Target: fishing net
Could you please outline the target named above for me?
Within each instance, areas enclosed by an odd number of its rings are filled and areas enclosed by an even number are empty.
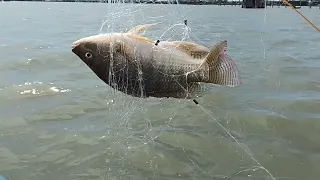
[[[269,124],[282,115],[273,109],[274,103],[267,107],[263,107],[261,101],[254,101],[261,96],[257,93],[251,96],[252,102],[245,102],[238,96],[249,96],[249,94],[240,95],[236,88],[214,87],[206,95],[193,101],[189,99],[159,98],[136,98],[122,93],[110,87],[106,97],[109,118],[105,122],[108,129],[107,134],[103,136],[106,142],[105,162],[102,176],[106,179],[256,179],[295,179],[293,175],[272,166],[273,159],[281,156],[281,144],[285,145],[289,143],[275,133],[276,129]],[[272,91],[284,92],[288,83],[281,79],[279,68],[274,65],[275,54],[280,52],[274,48],[290,48],[290,38],[286,38],[276,45],[267,44],[274,30],[265,27],[280,26],[281,31],[295,31],[290,28],[292,21],[272,25],[273,21],[267,21],[268,17],[275,18],[282,12],[274,10],[270,15],[267,8],[256,10],[255,17],[251,17],[252,13],[242,9],[238,6],[227,7],[211,6],[200,7],[181,5],[175,1],[167,1],[158,4],[133,2],[122,3],[121,1],[114,3],[108,3],[107,14],[99,33],[125,32],[137,25],[157,23],[156,27],[150,27],[143,36],[155,41],[190,41],[211,48],[214,43],[226,39],[229,43],[228,52],[235,60],[240,70],[240,74],[246,81],[243,86],[249,93],[253,91],[251,80],[259,77],[259,84],[265,87],[265,92]],[[284,61],[292,61],[302,55],[315,49],[305,49],[294,57],[288,55]],[[247,103],[252,111],[249,116],[242,108],[243,103]],[[228,14],[231,10],[241,11],[241,15],[235,17]],[[268,115],[264,117],[259,116],[259,111],[266,111]],[[288,12],[287,17],[295,15]],[[296,23],[298,17],[292,17]],[[238,45],[234,42],[246,42]],[[243,25],[249,23],[249,28]],[[255,77],[245,72],[251,72]],[[256,51],[261,53],[252,53]],[[200,14],[196,16],[191,15]]]
[[[274,137],[265,120],[258,119],[254,122],[245,119],[245,113],[239,115],[241,100],[237,99],[238,94],[236,89],[231,89],[223,87],[213,87],[208,94],[193,101],[188,99],[158,98],[135,98],[122,93],[112,88],[108,88],[107,98],[108,116],[112,117],[105,122],[108,127],[107,135],[103,136],[106,141],[105,167],[102,174],[105,179],[277,179],[274,174],[278,172],[268,164],[272,159],[271,144],[283,143],[281,139]],[[247,78],[245,72],[246,68],[239,60],[240,56],[248,57],[251,50],[243,51],[231,40],[239,38],[237,32],[243,21],[256,21],[254,26],[250,27],[247,31],[252,34],[254,40],[259,40],[261,54],[256,58],[251,58],[253,63],[257,63],[257,70],[264,73],[266,54],[265,39],[263,26],[266,22],[267,10],[257,12],[259,17],[244,19],[240,17],[220,18],[222,16],[227,17],[228,13],[216,6],[198,7],[182,5],[175,1],[165,1],[166,4],[152,4],[128,2],[124,4],[120,3],[108,3],[107,15],[100,29],[100,33],[126,32],[134,26],[139,25],[157,23],[156,27],[150,27],[143,36],[155,41],[190,41],[211,48],[214,43],[227,39],[230,43],[228,52],[234,56],[243,77]],[[270,148],[264,149],[258,146],[268,143]],[[193,17],[188,14],[198,14],[193,11],[199,11],[200,16]],[[110,71],[112,76],[112,64],[116,63],[111,60],[111,66]],[[236,118],[233,114],[238,114]]]
[[[223,179],[246,180],[303,179],[308,174],[314,175],[319,166],[318,155],[310,144],[318,145],[317,133],[320,129],[314,125],[314,119],[319,118],[319,104],[317,100],[319,89],[318,63],[304,66],[298,70],[295,66],[318,58],[319,38],[312,39],[308,34],[315,33],[313,29],[293,11],[282,11],[285,8],[243,9],[239,6],[204,6],[182,5],[175,1],[158,1],[151,3],[115,0],[93,5],[85,4],[84,11],[79,12],[70,7],[70,11],[75,11],[76,17],[70,17],[69,12],[60,11],[65,20],[61,20],[60,24],[67,24],[66,19],[76,19],[87,23],[77,23],[75,30],[85,36],[90,36],[89,31],[100,33],[111,33],[126,32],[133,27],[139,25],[156,23],[157,25],[147,29],[144,36],[154,41],[190,41],[210,48],[216,43],[222,40],[228,40],[228,54],[236,61],[243,84],[234,88],[210,85],[205,95],[195,99],[156,98],[152,97],[146,98],[133,97],[104,84],[78,59],[68,51],[54,52],[54,47],[44,52],[56,54],[48,59],[39,57],[39,62],[31,60],[21,68],[29,73],[29,65],[33,63],[38,67],[37,72],[47,75],[46,69],[40,70],[57,62],[58,66],[50,66],[53,71],[59,72],[66,69],[77,69],[68,77],[61,75],[54,77],[55,85],[42,86],[43,82],[14,86],[13,90],[23,97],[33,97],[46,91],[50,96],[60,91],[71,96],[57,96],[47,101],[54,101],[51,106],[39,105],[33,108],[37,110],[20,118],[13,118],[2,125],[3,134],[23,144],[23,150],[16,152],[19,156],[13,156],[9,150],[1,149],[1,158],[0,169],[7,170],[8,174],[18,174],[25,179],[122,179],[126,180],[157,179],[161,180],[172,179]],[[92,12],[87,9],[96,9],[104,13],[101,24],[92,25]],[[118,63],[111,59],[110,78],[113,83],[118,83],[113,66]],[[12,130],[15,122],[23,122],[21,134],[14,134]],[[307,17],[316,24],[320,24],[320,17],[304,11]],[[297,147],[302,147],[315,155],[311,158],[304,156]],[[1,97],[14,97],[8,91],[2,90]],[[315,133],[304,136],[296,134],[298,130]],[[15,108],[6,108],[3,112],[15,114]],[[60,35],[52,39],[60,44],[63,39]],[[143,88],[143,79],[138,75],[139,87]],[[308,119],[299,113],[301,108],[308,114]],[[64,37],[77,34],[73,31],[64,33]],[[304,42],[305,46],[295,47],[297,41]],[[310,96],[316,100],[310,102],[302,99]],[[61,84],[68,89],[59,90],[56,84]],[[301,34],[299,40],[289,33]],[[28,100],[19,106],[31,106]],[[53,22],[56,15],[52,13],[49,20]],[[43,77],[37,75],[36,80],[45,81]],[[8,143],[2,146],[8,149],[13,145]],[[304,117],[308,125],[299,123]],[[33,91],[29,85],[38,90],[42,87],[43,91]],[[58,4],[53,9],[60,13]],[[128,73],[125,68],[120,73]],[[13,164],[14,170],[7,168]],[[273,21],[282,17],[284,20]],[[29,56],[27,50],[24,58]],[[288,78],[295,75],[297,79]],[[25,131],[31,133],[26,137]],[[48,38],[45,32],[43,39]],[[25,32],[16,31],[21,35]],[[10,53],[16,54],[16,49]],[[315,160],[304,161],[307,158]],[[123,89],[129,87],[117,87]]]

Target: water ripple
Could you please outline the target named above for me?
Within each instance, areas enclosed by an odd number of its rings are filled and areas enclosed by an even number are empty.
[[[3,98],[7,98],[11,99],[18,98],[31,98],[45,96],[51,96],[60,93],[66,93],[72,91],[69,89],[65,89],[62,87],[58,87],[54,86],[54,83],[44,84],[43,82],[39,82],[35,81],[36,82],[26,82],[23,84],[17,85],[13,85],[6,87],[0,89],[0,97]]]

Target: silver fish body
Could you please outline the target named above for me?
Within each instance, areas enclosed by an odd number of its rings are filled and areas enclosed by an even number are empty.
[[[200,96],[206,93],[206,84],[208,83],[233,86],[237,86],[241,83],[239,75],[233,60],[226,54],[221,54],[226,45],[225,41],[219,42],[210,50],[203,46],[187,42],[164,42],[156,43],[144,37],[138,36],[139,29],[135,29],[125,33],[118,33],[90,36],[74,42],[72,51],[89,66],[96,75],[107,84],[116,89],[122,92],[135,97],[162,97],[185,98],[192,98]]]

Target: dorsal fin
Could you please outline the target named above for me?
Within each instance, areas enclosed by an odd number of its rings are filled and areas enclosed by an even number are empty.
[[[136,39],[138,41],[142,42],[155,43],[153,41],[145,37],[140,36],[133,34],[132,37]]]
[[[175,41],[171,42],[160,42],[159,45],[165,48],[175,49],[178,50],[194,59],[201,59],[201,60],[209,53],[209,49],[207,47],[190,42],[180,41]]]
[[[173,42],[174,45],[176,45],[176,48],[192,57],[193,58],[202,59],[209,53],[209,49],[204,46],[199,45],[191,42]]]
[[[138,25],[129,30],[130,31],[126,32],[130,34],[143,35],[145,32],[149,27],[157,25],[159,23],[155,23],[151,24],[148,24]]]

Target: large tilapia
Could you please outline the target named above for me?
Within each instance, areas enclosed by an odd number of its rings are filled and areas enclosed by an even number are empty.
[[[206,93],[206,83],[229,86],[238,86],[241,82],[237,68],[231,57],[226,54],[225,49],[227,45],[227,41],[222,41],[215,44],[210,50],[203,46],[189,42],[178,41],[170,42],[166,41],[156,42],[142,36],[146,29],[153,24],[148,24],[144,25],[139,25],[133,28],[126,33],[118,33],[102,34],[86,37],[75,41],[72,45],[72,52],[76,54],[97,76],[107,84],[116,89],[132,96],[139,97],[162,97],[185,98],[192,98],[200,96]]]

